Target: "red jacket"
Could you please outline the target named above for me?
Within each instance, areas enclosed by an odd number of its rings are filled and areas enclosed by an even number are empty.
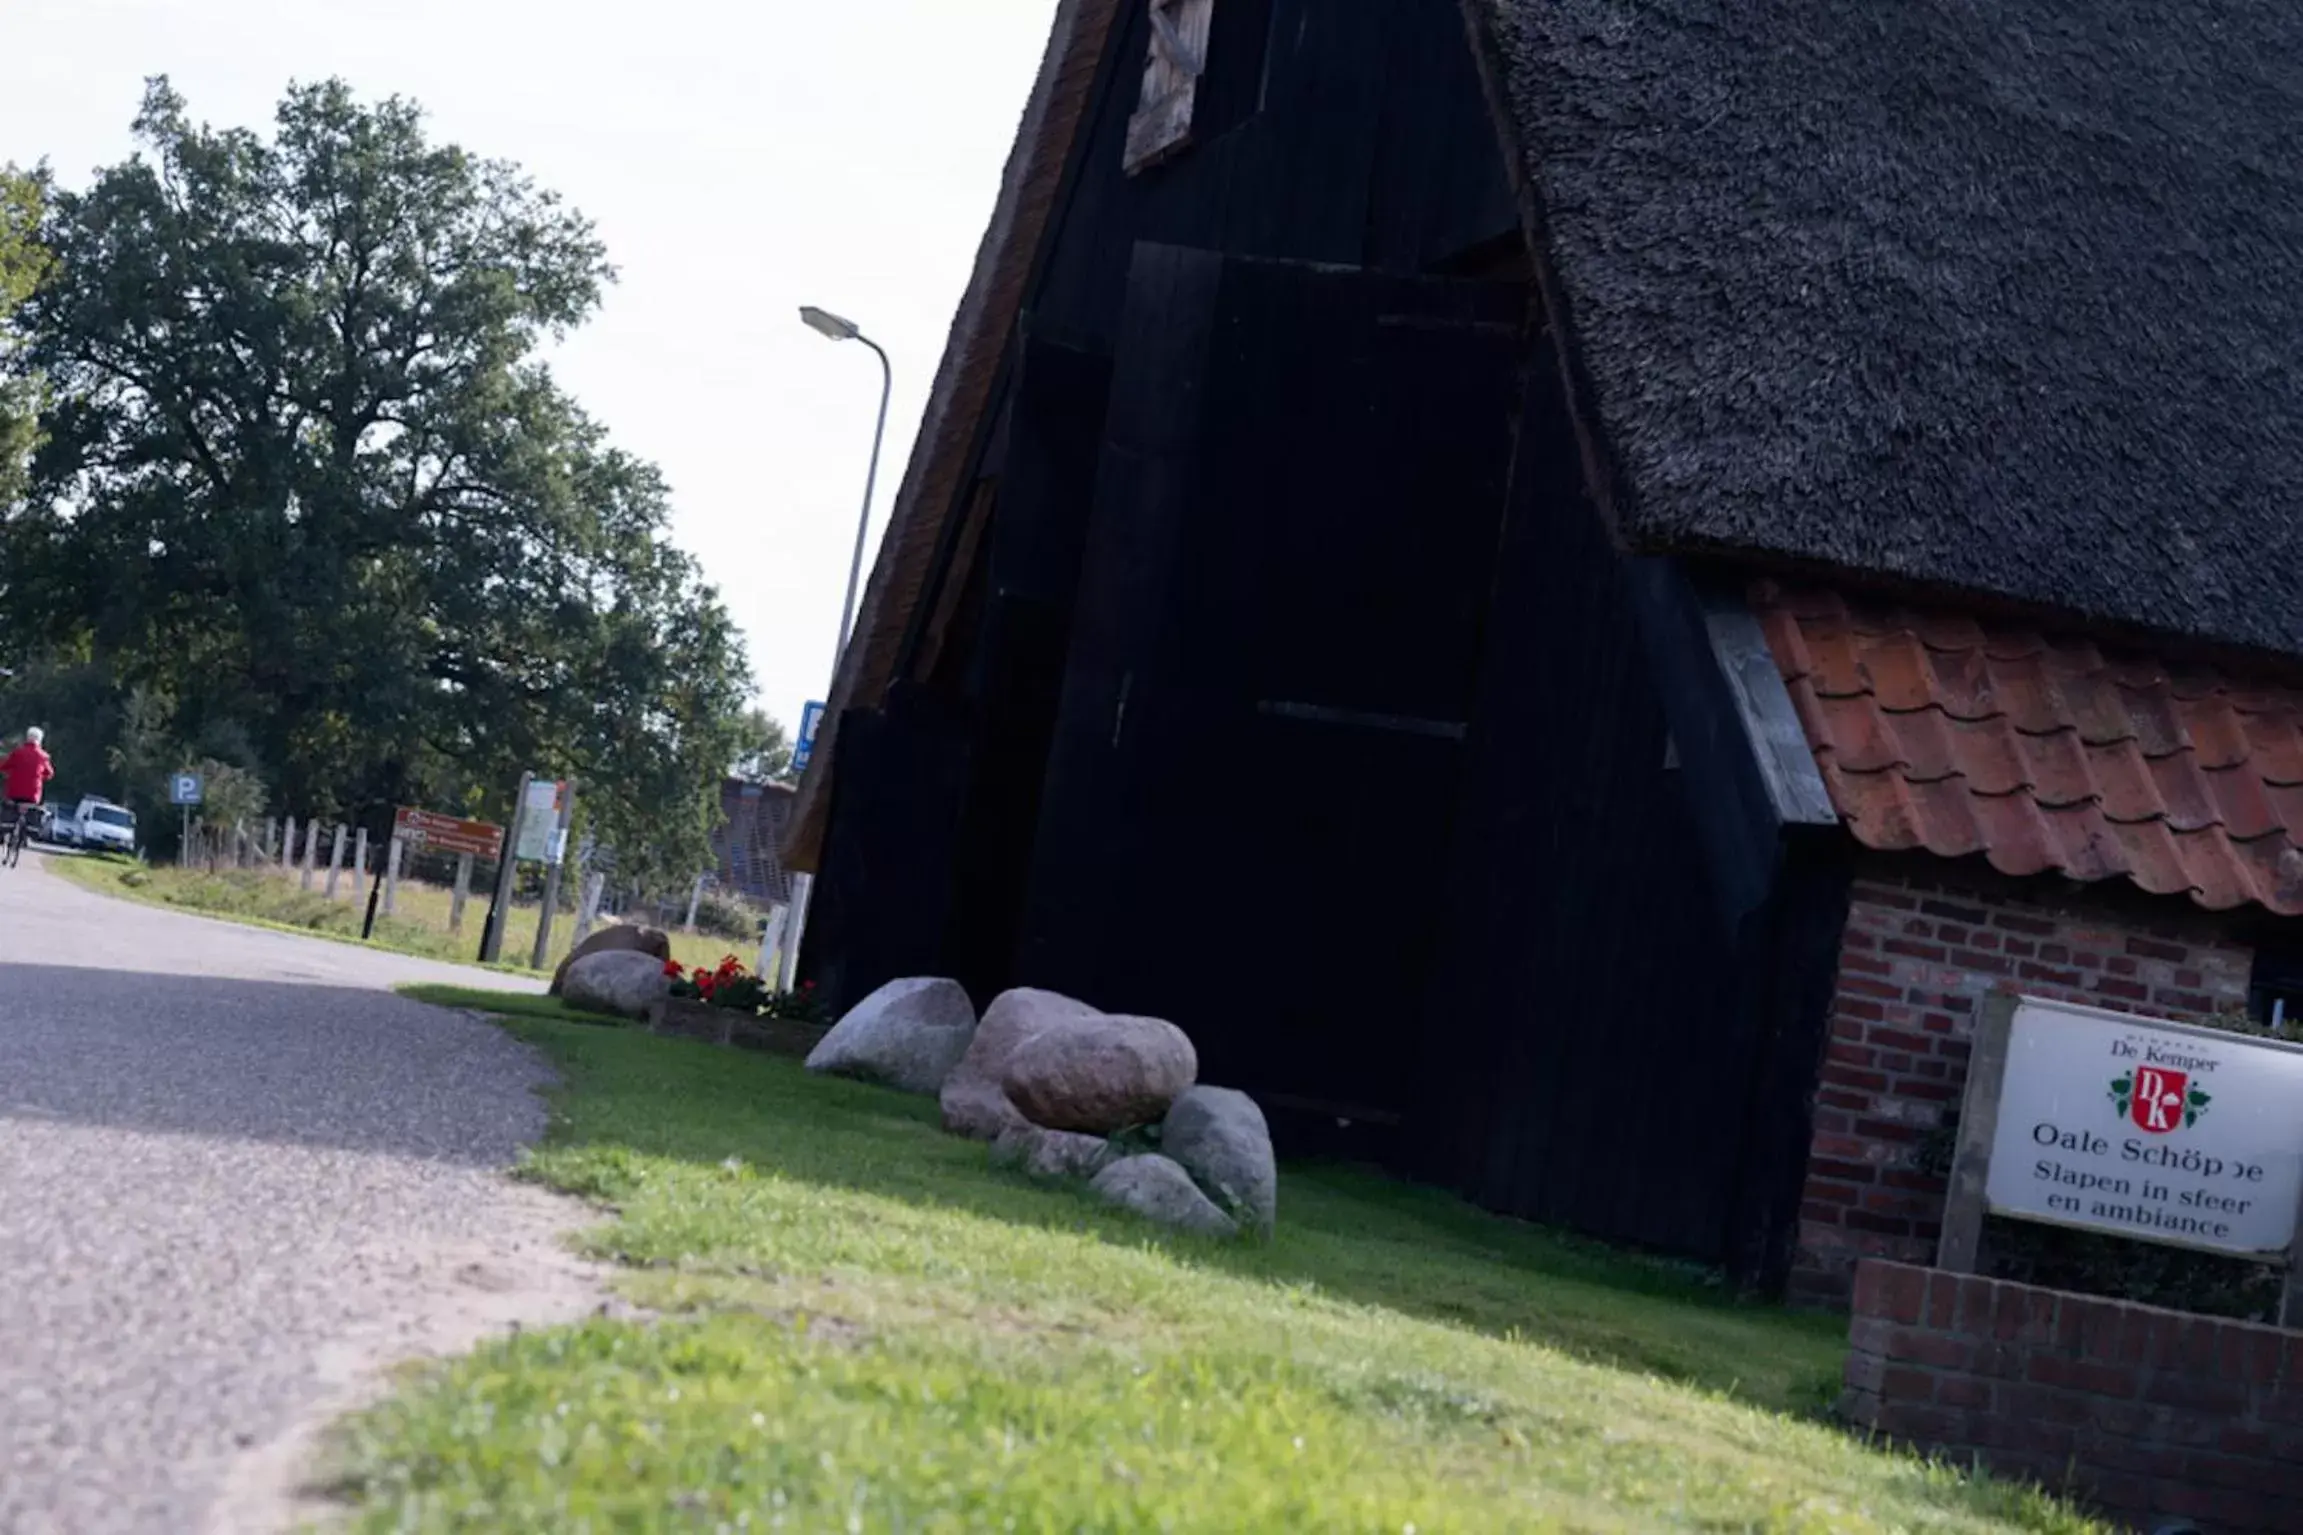
[[[7,800],[40,802],[44,785],[53,775],[52,759],[41,746],[26,741],[0,760],[0,776],[4,776],[4,791]]]

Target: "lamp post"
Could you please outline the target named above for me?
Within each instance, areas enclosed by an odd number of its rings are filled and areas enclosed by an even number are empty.
[[[832,668],[832,686],[827,686],[827,708],[851,634],[881,453],[892,391],[892,366],[886,351],[868,337],[855,322],[815,306],[803,306],[799,311],[802,322],[818,334],[835,341],[858,341],[870,349],[880,361],[883,383],[865,489],[842,609]],[[792,989],[812,886],[812,876],[802,873],[794,875],[791,903],[786,910],[779,950],[777,982],[786,990]]]
[[[859,341],[877,355],[883,374],[883,387],[868,469],[862,512],[860,516],[843,606],[833,668],[834,680],[849,639],[867,539],[870,514],[892,390],[892,368],[887,353],[853,322],[814,306],[803,306],[800,311],[802,322],[817,333],[835,341]]]

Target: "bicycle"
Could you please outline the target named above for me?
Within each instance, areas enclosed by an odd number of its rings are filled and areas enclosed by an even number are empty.
[[[8,808],[11,814],[4,844],[0,844],[0,867],[12,869],[18,866],[28,835],[34,807],[24,804],[11,804]]]

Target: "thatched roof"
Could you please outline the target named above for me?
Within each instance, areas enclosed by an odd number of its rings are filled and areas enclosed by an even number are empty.
[[[1481,28],[1592,415],[1613,467],[1619,530],[1635,545],[1744,551],[1979,592],[2152,630],[2303,654],[2303,12],[2254,0],[1868,0],[1467,0]]]

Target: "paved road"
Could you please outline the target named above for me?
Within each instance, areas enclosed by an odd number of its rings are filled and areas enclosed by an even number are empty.
[[[453,1335],[459,1283],[480,1295],[518,1287],[490,1277],[491,1255],[552,1242],[536,1196],[498,1173],[542,1127],[540,1062],[489,1025],[389,995],[394,981],[474,978],[455,968],[106,900],[31,867],[0,874],[0,1532],[237,1530],[267,1521],[247,1468],[275,1459],[374,1361]]]

